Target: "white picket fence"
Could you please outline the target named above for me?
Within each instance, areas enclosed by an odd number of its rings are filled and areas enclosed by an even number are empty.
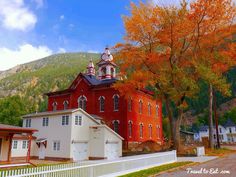
[[[143,169],[149,167],[161,165],[178,161],[177,160],[176,151],[170,151],[168,152],[164,152],[145,155],[140,155],[132,157],[122,158],[118,160],[105,162],[89,165],[81,165],[78,163],[62,164],[50,166],[37,167],[33,168],[18,169],[14,170],[2,171],[0,173],[0,177],[95,177],[108,175],[111,176],[115,173],[120,172],[120,174],[123,174],[137,170]]]

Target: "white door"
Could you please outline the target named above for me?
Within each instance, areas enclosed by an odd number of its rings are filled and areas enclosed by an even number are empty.
[[[41,142],[39,150],[39,159],[45,159],[45,147]]]
[[[115,159],[119,158],[119,144],[115,143],[110,143],[106,144],[106,155],[107,159]]]
[[[76,161],[80,161],[88,159],[88,143],[84,142],[85,143],[74,143],[73,146],[73,160]]]

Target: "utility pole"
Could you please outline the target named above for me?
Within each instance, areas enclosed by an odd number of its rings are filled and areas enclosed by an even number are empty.
[[[214,106],[214,112],[215,124],[216,132],[217,144],[217,148],[220,148],[219,134],[218,127],[218,117],[217,112],[216,97],[216,92],[214,88],[213,92],[213,96]]]

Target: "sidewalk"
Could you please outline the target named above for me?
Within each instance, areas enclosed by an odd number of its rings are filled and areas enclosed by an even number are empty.
[[[215,159],[219,158],[217,157],[219,156],[202,156],[198,157],[177,157],[177,162],[189,161],[202,163],[208,161]]]

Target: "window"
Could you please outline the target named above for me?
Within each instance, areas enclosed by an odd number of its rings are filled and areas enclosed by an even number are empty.
[[[62,116],[62,125],[69,125],[69,116],[67,114],[66,116]]]
[[[26,119],[25,127],[31,127],[31,119]]]
[[[78,102],[78,107],[86,111],[86,106],[87,98],[83,95],[79,97]]]
[[[132,100],[133,99],[129,98],[128,103],[128,111],[131,112],[132,110]]]
[[[141,122],[140,127],[140,138],[143,138],[143,124]]]
[[[142,114],[143,105],[143,101],[141,100],[139,100],[139,113]]]
[[[13,140],[12,149],[17,149],[18,143],[18,141],[17,140]]]
[[[119,109],[119,96],[118,95],[114,95],[113,97],[114,101],[114,111],[118,111]]]
[[[128,124],[128,136],[131,137],[132,137],[132,121],[129,121]]]
[[[159,125],[155,126],[157,127],[156,132],[157,130],[157,137],[159,140],[160,136],[160,126]]]
[[[156,117],[160,116],[159,115],[159,107],[160,106],[156,105]]]
[[[100,96],[99,98],[100,106],[99,104],[100,108],[100,112],[104,112],[105,102],[105,97],[104,96]]]
[[[150,117],[151,113],[151,105],[152,104],[148,103],[148,114]]]
[[[75,125],[80,125],[81,127],[82,123],[82,116],[80,116],[76,115],[75,118]]]
[[[57,102],[53,102],[52,107],[53,105],[53,111],[56,111],[57,109]]]
[[[151,139],[152,135],[152,125],[150,123],[149,128],[149,136]]]
[[[213,137],[214,135],[214,139],[216,139],[216,135],[214,133]]]
[[[114,121],[113,122],[114,130],[117,134],[119,131],[119,122],[120,121],[116,120]]]
[[[28,147],[28,141],[24,140],[23,142],[22,140],[22,149],[27,149]]]
[[[232,129],[230,128],[229,127],[229,132],[232,133]]]
[[[60,151],[60,141],[53,141],[53,150],[56,151]]]
[[[63,102],[64,108],[64,110],[68,109],[69,103],[67,100]]]
[[[219,132],[222,133],[222,129],[220,128],[219,127]]]
[[[42,126],[48,126],[49,120],[49,118],[43,118],[43,121]]]

